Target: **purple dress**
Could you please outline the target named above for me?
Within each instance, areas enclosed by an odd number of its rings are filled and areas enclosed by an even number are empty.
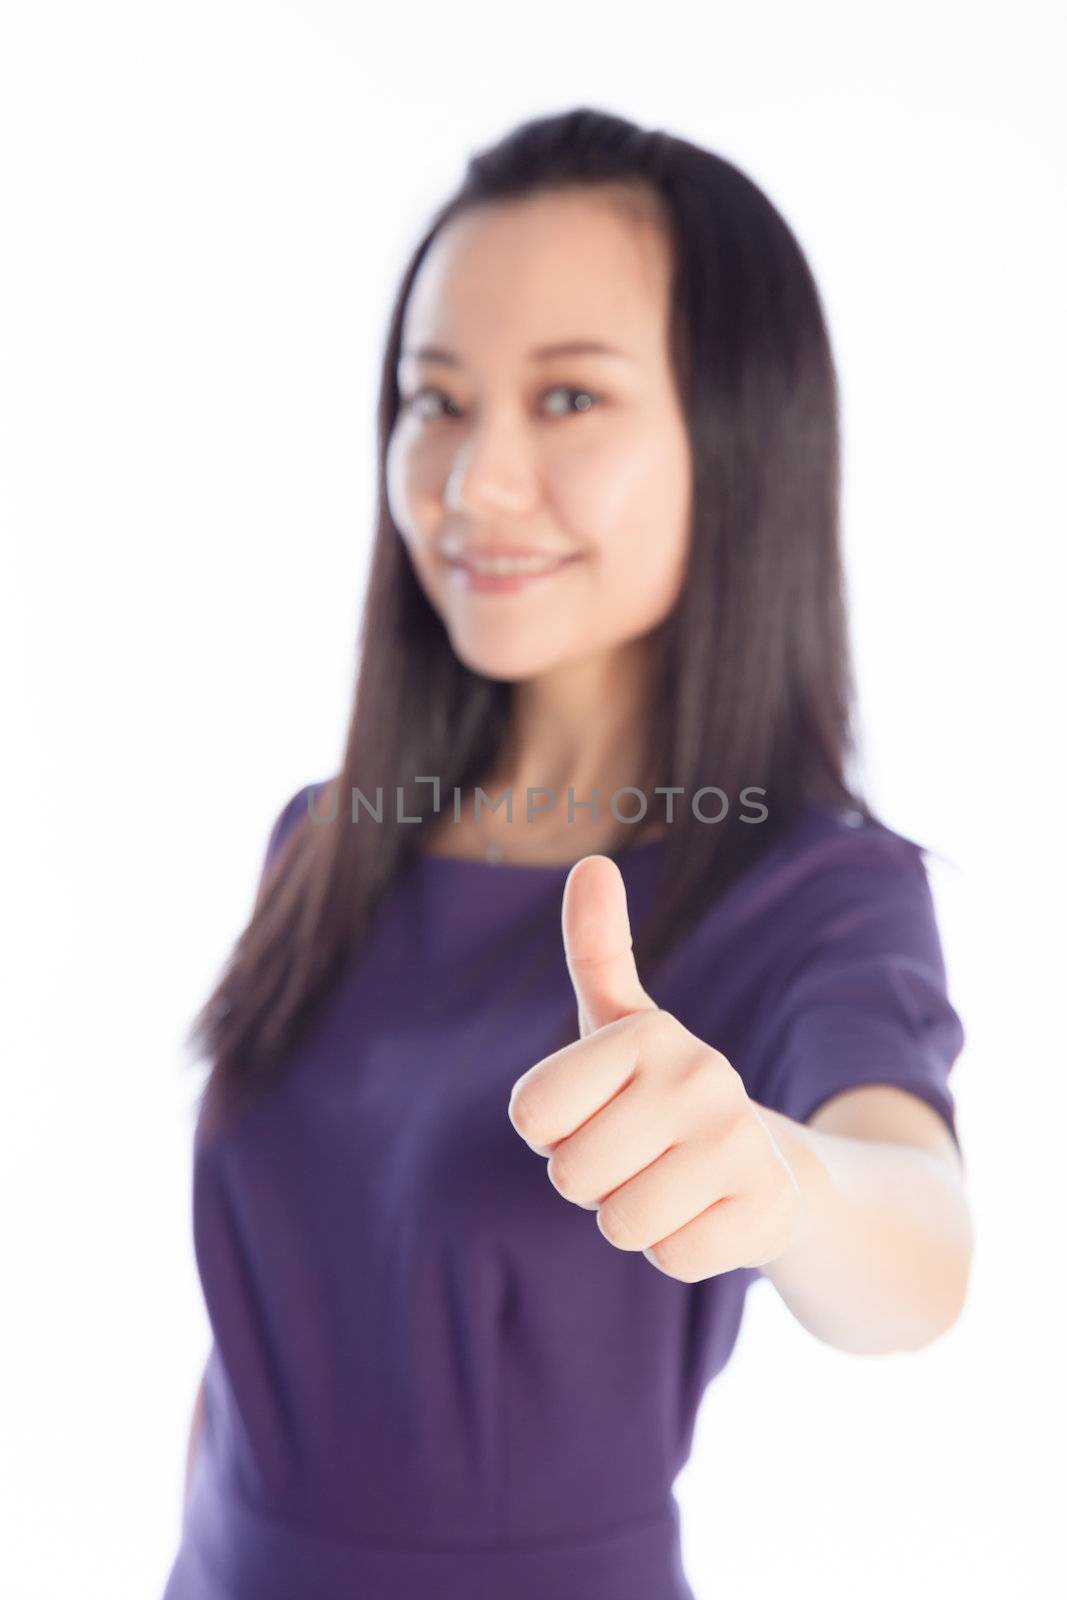
[[[754,1268],[684,1285],[603,1239],[594,1214],[562,1198],[506,1114],[513,1081],[554,1046],[574,1003],[559,930],[566,867],[495,864],[421,853],[384,903],[371,937],[321,1011],[283,1081],[221,1136],[193,1135],[193,1226],[197,1264],[214,1339],[206,1371],[204,1424],[179,1546],[163,1600],[584,1600],[693,1600],[682,1566],[674,1481],[689,1455],[699,1401],[733,1350]],[[963,1045],[963,1027],[950,1001],[930,888],[917,846],[887,829],[814,807],[740,878],[648,982],[655,1000],[728,1057],[755,1100],[802,1122],[834,1092],[863,1083],[898,1084],[937,1108],[956,1137],[949,1072]],[[619,857],[634,928],[650,905],[664,848],[652,840]],[[317,783],[296,793],[274,824],[267,861],[297,821]]]

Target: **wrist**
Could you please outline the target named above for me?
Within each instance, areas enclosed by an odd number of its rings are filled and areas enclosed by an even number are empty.
[[[832,1195],[832,1176],[820,1153],[820,1140],[813,1130],[777,1111],[753,1102],[758,1115],[768,1129],[794,1177],[800,1198],[795,1224],[788,1244],[778,1256],[761,1266],[762,1273],[773,1280],[776,1274],[784,1275],[801,1256],[809,1242],[821,1233]]]

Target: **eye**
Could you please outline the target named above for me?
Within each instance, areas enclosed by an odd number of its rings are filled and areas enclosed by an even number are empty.
[[[583,388],[559,383],[544,391],[542,396],[565,395],[577,399],[579,403],[575,412],[567,405],[553,407],[550,414],[558,417],[585,413],[598,405],[601,397]],[[424,385],[410,395],[400,398],[399,408],[426,421],[436,420],[432,410],[428,413],[420,408],[419,403],[426,397],[437,397],[447,406],[452,406],[455,410],[454,403],[442,390],[436,387]]]
[[[412,394],[401,398],[400,403],[400,410],[406,410],[417,416],[422,416],[424,420],[433,420],[433,415],[426,416],[418,409],[418,403],[424,396],[438,396],[447,403],[451,403],[441,390],[430,386],[423,386]]]
[[[545,391],[545,395],[564,394],[578,398],[581,403],[578,408],[579,414],[594,408],[600,399],[590,391],[565,384],[561,384]],[[563,415],[569,414],[565,409]]]

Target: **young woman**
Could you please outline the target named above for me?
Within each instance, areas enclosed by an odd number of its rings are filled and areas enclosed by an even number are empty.
[[[961,1049],[921,847],[880,822],[844,772],[856,745],[838,533],[838,430],[833,362],[816,287],[796,239],[764,194],[732,165],[684,141],[585,108],[526,124],[478,156],[413,253],[388,330],[380,389],[379,506],[354,708],[340,773],[299,790],[277,817],[253,914],[193,1033],[212,1063],[194,1135],[194,1242],[213,1338],[192,1431],[183,1533],[165,1600],[410,1600],[411,1596],[679,1600],[688,1596],[672,1484],[688,1456],[699,1400],[734,1348],[748,1286],[762,1271],[805,1327],[839,1348],[868,1352],[919,1348],[953,1323],[966,1292],[971,1236],[948,1074]]]

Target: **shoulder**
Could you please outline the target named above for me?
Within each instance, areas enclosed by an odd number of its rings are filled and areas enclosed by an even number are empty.
[[[730,929],[760,971],[765,1003],[788,992],[796,998],[838,982],[842,973],[877,972],[884,978],[889,966],[923,971],[939,982],[945,978],[945,961],[923,845],[879,821],[819,807],[811,809],[777,838],[736,903]]]
[[[266,848],[264,868],[268,867],[280,852],[287,840],[297,827],[302,817],[308,814],[321,815],[320,801],[332,780],[324,779],[303,784],[288,798],[276,816],[271,828]],[[323,798],[322,805],[327,804]]]
[[[915,840],[858,810],[834,808],[824,805],[812,805],[805,809],[784,832],[780,841],[788,854],[814,862],[861,858],[911,860],[922,855],[924,847]]]
[[[814,933],[816,923],[837,908],[880,900],[891,894],[924,901],[929,892],[925,863],[925,846],[863,813],[814,804],[792,821],[774,841],[751,874],[738,884],[738,912],[744,917],[795,915],[801,927]]]
[[[845,981],[856,992],[920,983],[923,988],[942,986],[946,979],[945,960],[926,861],[927,847],[879,822],[824,812],[807,818],[790,843],[786,838],[762,908],[763,941],[768,953],[768,997],[788,994],[797,1003],[828,991],[836,992]]]
[[[832,1094],[864,1084],[896,1085],[928,1100],[954,1130],[952,1101],[946,1087],[947,1073],[964,1045],[964,1026],[949,996],[944,955],[925,861],[926,847],[880,823],[824,815],[810,820],[779,858],[776,894],[766,903],[759,938],[762,958],[755,1027],[745,1044],[751,1094],[761,1102],[803,1123]]]

